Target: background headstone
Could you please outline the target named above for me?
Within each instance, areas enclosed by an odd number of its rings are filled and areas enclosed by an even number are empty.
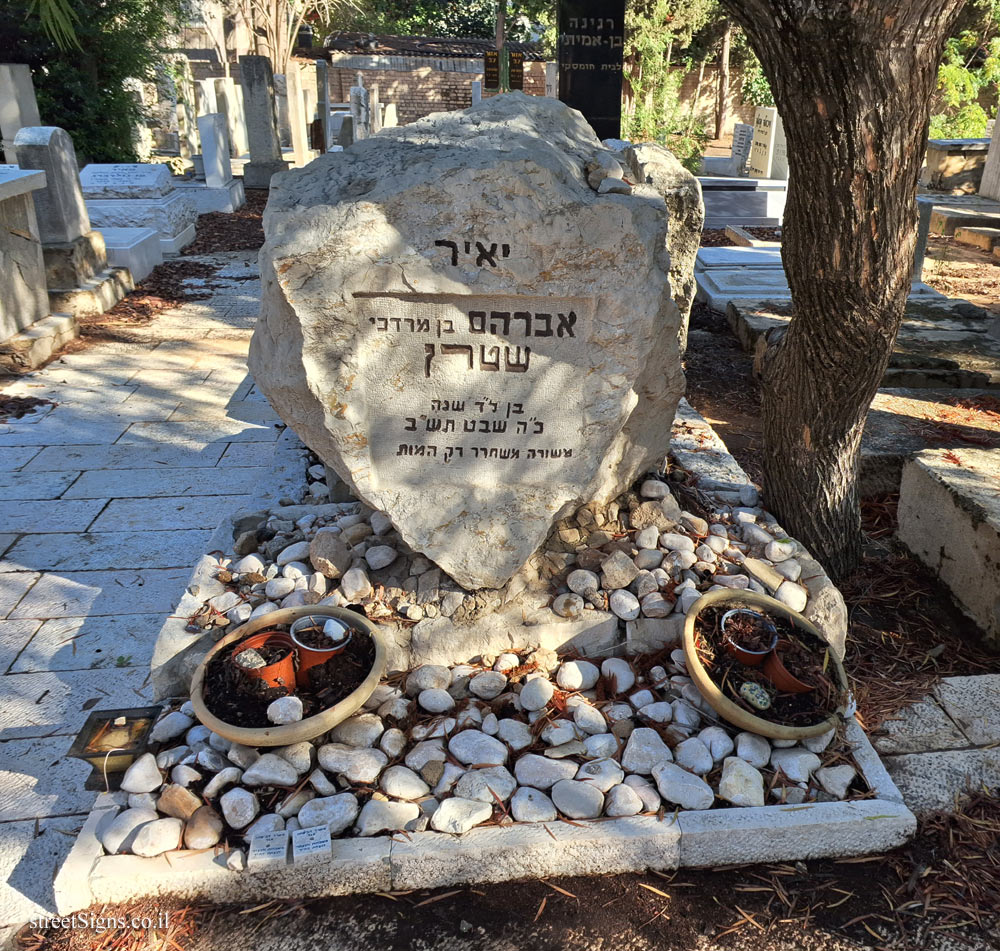
[[[754,129],[752,125],[744,123],[734,123],[733,138],[731,150],[732,174],[738,176],[745,174],[752,144]]]
[[[988,152],[979,189],[979,194],[985,197],[993,199],[1000,199],[1000,136],[994,133],[991,138]]]
[[[266,56],[246,55],[239,58],[247,128],[250,161],[243,169],[244,185],[248,188],[267,188],[273,175],[288,168],[288,163],[282,160],[277,125],[274,82],[270,60]]]
[[[787,151],[782,123],[775,107],[760,106],[756,108],[748,171],[751,177],[781,179],[787,178]]]
[[[275,108],[279,141],[282,148],[291,147],[291,133],[289,115],[289,107],[286,78],[285,74],[277,74],[273,76],[275,96]]]
[[[228,130],[223,114],[215,113],[198,117],[199,134],[201,139],[205,182],[208,187],[223,187],[233,179]]]
[[[242,100],[238,97],[234,80],[230,77],[223,77],[214,79],[215,95],[217,110],[225,116],[229,130],[232,157],[237,158],[246,154],[248,146],[246,129],[242,106]]]
[[[36,169],[46,172],[46,187],[32,192],[41,242],[45,244],[68,244],[91,231],[90,221],[81,189],[74,146],[69,134],[58,127],[24,127],[15,136],[17,163],[22,169]]]
[[[351,86],[350,91],[350,106],[353,123],[353,131],[354,141],[359,141],[368,138],[372,133],[370,92],[364,86]]]
[[[324,149],[328,149],[332,143],[330,128],[330,108],[331,102],[329,88],[329,71],[327,61],[320,59],[315,61],[317,73],[316,77],[317,99],[316,107],[322,130]]]
[[[625,5],[624,0],[559,0],[557,26],[558,76],[559,99],[582,112],[601,140],[620,137]]]
[[[125,198],[158,198],[166,195],[174,188],[169,167],[164,164],[122,164],[88,164],[80,173],[80,184],[86,198],[106,199]]]
[[[255,379],[281,417],[366,503],[387,513],[403,538],[466,587],[500,587],[523,565],[558,520],[589,501],[610,499],[664,457],[683,384],[677,340],[680,318],[670,293],[666,206],[653,188],[637,184],[633,193],[600,195],[586,183],[586,163],[612,158],[580,115],[556,100],[513,92],[485,101],[474,110],[438,114],[358,143],[341,155],[323,157],[276,180],[265,217],[266,242],[261,252],[263,310],[251,344],[250,367]]]
[[[309,145],[308,132],[301,78],[298,66],[293,62],[290,66],[286,78],[289,127],[292,149],[296,164],[300,166],[308,162],[311,156],[311,151]]]
[[[31,75],[30,67],[25,64],[0,64],[0,134],[2,138],[3,150],[7,163],[17,164],[14,143],[15,136],[20,129],[26,127],[40,127],[41,123]]]

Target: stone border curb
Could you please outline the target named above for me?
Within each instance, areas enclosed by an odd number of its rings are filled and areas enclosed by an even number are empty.
[[[123,794],[101,794],[56,878],[55,893],[58,914],[68,914],[98,902],[118,902],[154,895],[222,902],[311,897],[541,878],[550,875],[592,875],[867,854],[898,847],[914,834],[917,823],[857,721],[851,717],[845,728],[859,772],[878,799],[683,812],[660,819],[648,816],[576,822],[522,823],[507,827],[478,827],[461,836],[432,832],[333,840],[332,860],[236,872],[226,867],[226,853],[177,851],[153,858],[125,855],[103,856],[98,834],[107,810],[124,804]]]

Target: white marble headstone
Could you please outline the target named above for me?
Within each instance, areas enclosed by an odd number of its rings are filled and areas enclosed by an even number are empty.
[[[173,189],[170,168],[164,164],[123,164],[89,164],[79,173],[84,196],[89,199],[144,199],[164,197]]]

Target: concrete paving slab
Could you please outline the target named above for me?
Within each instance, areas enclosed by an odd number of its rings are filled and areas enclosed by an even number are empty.
[[[281,420],[268,403],[230,400],[216,405],[207,404],[202,402],[182,402],[169,418],[170,422],[211,418],[236,420],[261,425],[271,425]]]
[[[23,619],[21,620],[0,620],[0,674],[7,671],[41,625],[43,621],[36,619]]]
[[[35,374],[4,387],[4,393],[16,396],[28,396],[51,400],[61,405],[71,405],[83,403],[93,406],[102,406],[120,403],[128,399],[135,391],[135,387],[126,386],[111,386],[104,388],[66,384],[54,382],[42,374]]]
[[[79,470],[58,471],[29,473],[17,472],[0,472],[0,498],[5,501],[22,500],[47,500],[59,498],[78,476]]]
[[[238,495],[228,494],[209,496],[115,499],[103,511],[89,529],[95,532],[154,531],[173,529],[214,529],[227,514],[248,504],[252,498],[249,494]]]
[[[898,509],[898,537],[918,558],[932,569],[950,589],[961,607],[982,629],[987,640],[1000,645],[1000,478],[1000,453],[990,450],[957,448],[925,450],[912,458],[904,465]]]
[[[176,568],[190,565],[198,556],[211,535],[209,530],[180,530],[137,532],[100,532],[49,534],[21,538],[0,561],[0,573],[27,569],[81,571],[112,569]]]
[[[235,469],[246,467],[256,468],[267,467],[274,459],[274,446],[270,443],[232,443],[226,449],[218,463],[218,467],[231,467]]]
[[[953,809],[956,798],[971,790],[994,789],[1000,786],[1000,748],[987,749],[970,749],[940,752],[904,754],[884,757],[885,765],[902,793],[907,806],[919,815],[928,812]]]
[[[8,674],[3,677],[3,702],[0,706],[0,740],[75,734],[92,710],[152,704],[152,689],[148,683],[149,671],[143,668],[104,669]],[[0,807],[0,820],[18,816],[5,816]]]
[[[24,471],[105,469],[109,470],[147,468],[154,466],[166,468],[186,468],[211,467],[217,464],[226,447],[226,443],[216,443],[195,451],[174,446],[134,446],[130,445],[94,446],[70,445],[44,448],[24,466]]]
[[[95,798],[96,793],[83,790],[83,785],[91,770],[89,764],[64,756],[73,739],[65,734],[47,738],[0,740],[0,821],[6,822],[30,819],[42,816],[78,815],[89,810]],[[0,849],[1,855],[7,849]]]
[[[0,618],[5,618],[15,609],[40,576],[37,572],[20,572],[0,575]]]
[[[0,502],[0,524],[18,534],[27,533],[78,532],[85,531],[107,503],[107,499],[79,500],[55,499],[42,502],[22,500],[11,502]],[[24,539],[26,545],[34,544],[30,540]]]
[[[24,466],[42,451],[41,447],[7,447],[0,455],[0,471],[4,472],[18,470]]]
[[[227,496],[232,493],[240,496],[253,493],[267,471],[265,465],[241,465],[242,459],[226,460],[225,453],[219,464],[227,467],[225,473],[220,473],[217,467],[183,468],[125,468],[114,470],[88,470],[66,491],[65,498],[151,499],[160,497],[197,496]],[[270,444],[231,444],[230,449],[255,450],[260,447],[262,451],[240,452],[242,456],[258,456],[261,463],[266,463],[273,457],[274,447]]]
[[[96,422],[93,418],[83,426],[79,418],[63,420],[62,414],[49,414],[45,419],[33,424],[14,422],[0,425],[0,449],[18,446],[107,445],[114,443],[128,427],[128,420]]]
[[[1000,744],[1000,673],[987,675],[943,678],[936,688],[936,692],[942,706],[975,745]]]
[[[11,668],[12,673],[29,673],[49,671],[86,670],[108,667],[149,667],[156,635],[163,623],[163,614],[125,614],[121,615],[61,618],[40,622],[36,620],[0,621],[0,651],[5,638],[5,625],[25,625],[21,631],[30,629],[31,633],[21,641],[22,650]],[[12,641],[15,628],[11,627],[10,634]]]
[[[15,618],[39,618],[43,620],[53,618],[143,613],[169,614],[181,597],[191,569],[177,569],[105,571],[47,572],[40,577],[37,573],[19,575],[9,574],[0,575],[0,614]],[[16,608],[4,610],[3,593],[5,589],[14,590],[14,583],[28,577],[34,586],[25,598],[23,591],[15,600]]]
[[[872,742],[879,754],[897,754],[966,748],[969,744],[969,739],[946,712],[932,697],[910,705],[885,722],[881,730],[872,737]]]
[[[239,420],[221,419],[157,422],[141,422],[131,425],[119,441],[119,445],[149,444],[175,446],[196,450],[208,445],[239,442],[274,442],[279,434],[277,427],[245,423]]]
[[[978,447],[1000,448],[1000,424],[994,414],[971,410],[977,400],[998,398],[988,390],[953,388],[943,389],[889,388],[878,391],[869,411],[862,440],[860,470],[861,491],[865,497],[898,492],[905,460],[923,449],[974,444]]]
[[[18,535],[9,533],[0,533],[0,555],[4,554],[18,538]]]
[[[208,367],[183,369],[158,369],[137,367],[132,383],[138,387],[137,394],[149,396],[151,391],[157,391],[164,394],[183,393],[186,389],[196,386],[206,378],[210,372]]]
[[[37,822],[33,819],[7,823],[2,827],[3,847],[0,854],[0,927],[18,926],[30,920],[55,915],[56,909],[53,882],[56,873],[65,861],[85,819],[85,814],[43,819]]]

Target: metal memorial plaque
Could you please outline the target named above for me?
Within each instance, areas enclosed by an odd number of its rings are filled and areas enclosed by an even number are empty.
[[[600,139],[620,137],[625,0],[560,0],[558,7],[557,43],[558,49],[559,99],[582,112]]]

